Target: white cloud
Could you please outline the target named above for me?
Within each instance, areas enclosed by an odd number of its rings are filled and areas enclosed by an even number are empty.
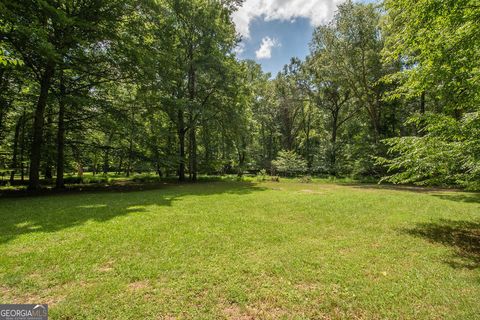
[[[237,32],[246,38],[250,38],[250,22],[257,17],[262,17],[267,21],[276,20],[291,21],[297,18],[307,18],[313,26],[317,26],[328,21],[332,18],[338,4],[346,0],[246,0],[241,8],[233,14],[233,20],[236,26]]]
[[[239,42],[235,47],[233,50],[235,54],[240,55],[245,51],[245,43],[241,42]]]
[[[259,59],[267,59],[271,58],[271,52],[274,47],[279,47],[280,43],[275,39],[273,39],[269,37],[264,37],[261,44],[259,49],[255,52],[256,54],[256,58]]]

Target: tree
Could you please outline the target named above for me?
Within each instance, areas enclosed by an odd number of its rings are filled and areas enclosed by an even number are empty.
[[[305,160],[300,156],[293,151],[284,150],[279,152],[278,156],[272,163],[278,172],[284,174],[288,176],[292,176],[303,173],[307,171],[307,164]]]
[[[386,27],[389,36],[384,53],[388,62],[401,56],[403,63],[403,69],[388,79],[398,82],[399,86],[392,93],[393,98],[420,99],[421,111],[409,120],[421,128],[421,135],[389,140],[391,158],[380,158],[380,163],[387,164],[393,174],[386,179],[396,183],[407,182],[427,184],[456,184],[478,189],[480,154],[479,150],[480,104],[480,74],[478,73],[480,53],[480,27],[477,22],[480,17],[480,12],[476,1],[418,1],[411,5],[406,5],[406,1],[398,0],[388,0],[384,2],[388,13]],[[430,99],[425,108],[425,95]]]
[[[370,120],[373,136],[373,142],[377,143],[384,132],[382,124],[382,117],[384,105],[382,100],[384,89],[380,81],[384,75],[390,71],[382,64],[381,53],[384,44],[384,40],[380,27],[380,15],[373,5],[358,4],[350,1],[338,6],[338,11],[330,24],[316,28],[311,45],[313,51],[323,51],[323,61],[327,61],[341,79],[342,83],[346,85],[359,104],[363,106]]]
[[[108,42],[116,31],[121,17],[129,10],[130,2],[114,0],[80,2],[74,1],[65,1],[60,3],[56,1],[25,2],[15,3],[8,1],[2,1],[0,5],[2,9],[0,18],[4,26],[0,39],[11,46],[34,75],[39,84],[39,92],[35,110],[30,158],[30,167],[29,188],[34,189],[39,188],[39,175],[44,125],[44,115],[51,87],[55,76],[55,72],[61,70],[70,56],[70,51],[82,47],[85,51],[90,46],[99,46],[108,47]]]
[[[330,174],[336,176],[338,173],[338,157],[342,141],[339,142],[343,127],[358,114],[361,108],[352,97],[352,92],[347,83],[344,82],[342,76],[334,66],[329,58],[329,54],[325,54],[325,51],[335,49],[330,47],[325,47],[318,51],[314,51],[307,61],[307,69],[310,76],[309,82],[306,87],[314,105],[321,110],[325,120],[325,125],[330,134],[329,141],[329,145],[326,149],[327,168]]]
[[[148,1],[139,0],[33,1],[0,1],[0,171],[14,184],[23,179],[30,164],[30,189],[39,187],[41,173],[49,185],[56,172],[56,186],[61,189],[68,180],[65,174],[104,173],[106,180],[113,171],[130,176],[137,172],[154,172],[160,177],[177,173],[179,180],[196,180],[198,174],[240,174],[265,169],[291,175],[302,173],[380,177],[390,170],[387,179],[393,182],[458,185],[474,188],[479,180],[479,44],[478,7],[472,0],[418,1],[412,5],[404,0],[386,0],[384,11],[376,5],[347,1],[340,5],[332,21],[315,29],[306,61],[294,57],[274,78],[253,61],[240,61],[234,52],[239,40],[230,16],[242,2],[235,0],[170,0]],[[75,179],[86,181],[88,176]]]

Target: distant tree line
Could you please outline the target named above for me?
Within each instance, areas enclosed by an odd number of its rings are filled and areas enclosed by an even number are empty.
[[[310,45],[310,53],[304,61],[294,58],[274,78],[253,61],[239,61],[234,52],[240,39],[230,18],[242,0],[166,0],[0,1],[0,170],[5,181],[28,184],[30,189],[39,188],[42,183],[55,183],[58,188],[64,187],[66,174],[82,175],[85,170],[98,174],[117,173],[129,176],[135,172],[156,172],[160,177],[177,176],[179,180],[196,180],[199,174],[216,174],[266,171],[291,175],[319,175],[372,177],[398,183],[458,186],[480,190],[480,7],[472,0],[420,0],[413,3],[406,0],[385,0],[382,6],[348,1],[340,5],[332,22],[315,28]]]

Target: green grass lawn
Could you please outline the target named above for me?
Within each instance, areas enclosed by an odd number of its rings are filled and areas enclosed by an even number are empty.
[[[480,306],[480,195],[471,193],[412,190],[399,190],[362,185],[305,184],[293,182],[212,182],[193,185],[168,185],[161,189],[148,191],[83,193],[25,198],[0,198],[0,303],[48,303],[51,319],[351,319],[479,319]]]

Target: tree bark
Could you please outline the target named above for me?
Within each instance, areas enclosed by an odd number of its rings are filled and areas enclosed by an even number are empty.
[[[128,158],[126,170],[126,177],[130,177],[132,161],[132,152],[133,142],[131,138],[129,142]]]
[[[179,140],[179,160],[178,173],[179,181],[185,181],[185,134],[186,132],[184,126],[185,126],[184,121],[184,115],[182,110],[178,110],[178,115],[177,132]]]
[[[17,159],[18,149],[18,144],[20,133],[22,123],[24,120],[22,115],[18,120],[15,127],[14,141],[13,148],[12,165],[12,169],[10,177],[10,183],[12,184],[14,183],[15,175],[18,165]]]
[[[197,154],[196,131],[196,125],[194,116],[195,108],[195,95],[196,97],[195,86],[196,78],[195,69],[193,63],[193,49],[194,48],[190,47],[189,56],[190,62],[190,66],[188,74],[188,85],[190,105],[190,109],[189,130],[190,130],[189,137],[189,177],[191,181],[197,181]]]
[[[417,129],[419,137],[420,136],[424,136],[425,134],[424,129],[425,125],[423,117],[425,114],[426,109],[425,108],[425,96],[426,94],[424,90],[421,94],[420,101],[420,113],[422,117],[422,118],[420,121],[419,128]]]
[[[44,123],[44,115],[48,97],[48,94],[54,72],[54,68],[53,64],[48,64],[42,76],[40,83],[40,93],[38,99],[34,117],[31,151],[30,154],[30,163],[29,182],[28,189],[33,190],[40,188],[39,174],[42,144],[42,138]]]
[[[104,157],[103,170],[103,174],[106,175],[108,174],[109,170],[109,148],[106,148],[104,151]]]
[[[337,174],[336,166],[337,150],[337,142],[338,122],[339,110],[337,107],[332,113],[332,126],[331,145],[331,149],[332,147],[330,158],[330,174],[334,176],[338,175]]]
[[[123,158],[124,156],[121,152],[119,158],[119,163],[117,169],[117,175],[120,175],[122,171],[123,163]]]
[[[155,162],[156,172],[160,179],[162,176],[161,166],[160,159],[160,154],[158,150],[158,148],[156,148],[155,151]]]
[[[421,115],[424,115],[425,113],[425,91],[423,91],[421,95],[420,102],[420,111]]]
[[[66,89],[63,75],[63,71],[60,77],[60,91],[59,110],[58,117],[57,140],[57,148],[56,171],[56,188],[60,189],[64,187],[64,164],[65,142],[65,103]]]
[[[3,141],[3,135],[4,119],[7,112],[8,106],[7,102],[3,100],[0,96],[0,143],[4,142]]]
[[[9,108],[9,104],[0,94],[0,145],[3,141],[4,123],[4,122],[7,112]],[[1,68],[0,69],[0,91],[4,92],[7,88],[8,82],[4,77],[5,69]]]
[[[308,114],[306,118],[305,129],[305,151],[307,163],[308,173],[311,174],[312,169],[312,165],[313,159],[310,150],[311,149],[310,145],[311,117],[312,113],[310,107],[310,105],[307,111]]]
[[[194,125],[192,121],[192,123],[189,133],[189,178],[192,182],[197,180],[197,149],[196,134],[196,130]]]
[[[53,178],[52,168],[52,164],[53,160],[52,157],[52,153],[50,149],[52,142],[52,119],[51,112],[48,112],[48,114],[46,126],[45,142],[44,144],[47,148],[45,155],[45,170],[44,175],[46,180],[49,180]]]
[[[79,148],[78,147],[77,145],[72,145],[71,147],[73,155],[73,157],[77,165],[77,175],[78,177],[82,177],[83,175],[83,166]]]
[[[135,125],[134,120],[135,122],[134,113],[134,109],[132,105],[131,108],[131,124],[129,141],[128,160],[127,167],[126,176],[129,177],[132,170],[133,147],[134,131],[134,127]]]
[[[24,164],[25,144],[25,133],[26,117],[26,113],[25,108],[24,108],[22,116],[24,120],[23,122],[22,120],[21,137],[20,156],[20,161],[21,179],[22,184],[25,180],[25,168]]]

